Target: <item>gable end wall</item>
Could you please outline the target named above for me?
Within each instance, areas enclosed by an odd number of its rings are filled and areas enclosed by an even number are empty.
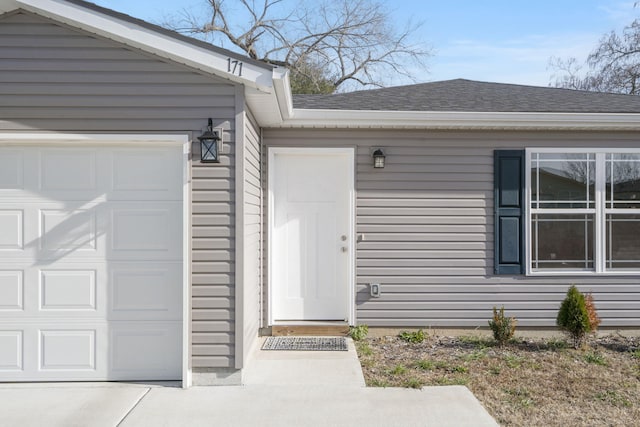
[[[235,369],[235,304],[234,300],[235,236],[234,188],[235,184],[235,106],[238,93],[236,85],[122,46],[118,44],[28,13],[13,13],[0,17],[0,132],[131,133],[170,133],[187,134],[193,139],[192,184],[192,240],[192,366],[195,371],[216,368]],[[210,116],[215,127],[224,127],[225,148],[220,164],[200,165],[197,138],[202,132]]]

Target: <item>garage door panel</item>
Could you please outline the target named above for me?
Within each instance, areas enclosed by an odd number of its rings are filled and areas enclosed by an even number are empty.
[[[80,209],[77,202],[70,206],[65,203],[45,201],[38,203],[32,201],[22,202],[12,199],[8,201],[0,195],[0,262],[8,260],[35,260],[39,262],[55,260],[65,260],[99,258],[104,261],[109,219],[104,205],[87,203]]]
[[[61,192],[61,194],[67,194],[77,192],[90,192],[94,194],[98,193],[98,183],[96,163],[97,150],[87,150],[79,149],[75,150],[63,149],[44,149],[39,151],[40,155],[38,169],[39,182],[38,190],[43,193],[51,194],[54,192]],[[82,199],[89,199],[85,195]]]
[[[19,259],[26,258],[35,259],[41,262],[56,260],[71,262],[75,261],[106,258],[116,260],[147,260],[151,259],[180,260],[182,255],[182,203],[174,202],[128,202],[88,204],[82,209],[64,209],[60,203],[44,203],[37,207],[33,203],[23,204],[23,209],[14,208],[20,203],[0,203],[0,253],[1,259]]]
[[[0,263],[0,319],[27,319],[44,315],[52,319],[58,319],[70,316],[92,320],[98,319],[109,320],[179,320],[182,316],[182,263],[178,261],[166,262],[111,262],[106,265],[98,261],[92,262],[57,262],[41,266],[24,264]]]
[[[128,263],[117,263],[110,266],[110,304],[108,318],[114,320],[179,320],[182,315],[181,292],[180,287],[176,285],[181,282],[181,263],[146,263],[139,265]]]
[[[0,329],[0,376],[3,381],[42,381],[111,380],[174,380],[180,378],[181,366],[181,322],[113,322],[108,326],[104,324],[87,322],[81,325],[67,322],[50,322],[46,325],[38,324],[10,325]]]
[[[21,150],[10,148],[0,148],[0,194],[15,194],[15,191],[10,190],[19,190],[23,189],[24,173],[24,154]]]
[[[72,254],[79,251],[90,252],[94,255],[98,248],[97,239],[97,233],[98,215],[97,208],[92,209],[72,210],[44,209],[40,210],[40,237],[39,235],[40,248],[43,252],[41,256],[48,257],[58,257],[67,254]]]
[[[6,357],[10,365],[0,369],[0,378],[4,381],[43,381],[108,380],[108,353],[103,349],[108,347],[109,331],[104,323],[94,322],[72,323],[63,321],[33,322],[9,323],[0,328],[0,344],[8,336],[11,347],[1,345],[0,358]]]
[[[0,313],[7,312],[8,316],[15,314],[15,311],[23,311],[24,285],[24,274],[22,270],[0,270]]]
[[[171,260],[180,259],[182,251],[182,206],[178,203],[147,202],[143,207],[132,205],[121,205],[111,210],[111,237],[108,257],[115,260],[122,259],[164,259]]]
[[[180,347],[172,344],[181,341],[181,328],[178,322],[162,323],[116,323],[111,329],[110,333],[111,365],[109,370],[111,378],[117,379],[135,376],[139,379],[168,379],[175,378],[175,372],[179,371],[181,364],[181,356]],[[146,357],[149,354],[154,354],[153,358]]]
[[[41,270],[40,289],[40,305],[39,309],[43,311],[55,310],[76,311],[86,311],[97,312],[97,291],[96,270]]]
[[[0,254],[2,254],[6,251],[22,251],[24,248],[24,231],[23,227],[24,221],[24,211],[21,209],[2,209],[0,212]]]
[[[110,190],[112,199],[121,200],[172,200],[180,200],[175,196],[181,194],[182,180],[182,162],[174,147],[157,148],[152,154],[147,150],[114,150],[111,164],[113,178]]]
[[[37,146],[19,147],[0,147],[0,195],[28,199],[36,199],[44,195],[50,200],[65,201],[82,201],[101,200],[116,201],[165,200],[182,201],[182,189],[184,185],[182,147],[168,146],[149,149],[128,147],[62,148],[49,148]]]
[[[151,150],[139,147],[87,145],[83,146],[0,146],[0,381],[150,380],[180,379],[182,364],[182,222],[183,160],[181,147],[155,147]]]
[[[0,373],[5,372],[11,372],[18,373],[23,371],[23,332],[20,330],[0,330]]]
[[[40,348],[39,371],[96,371],[96,330],[90,329],[46,329],[40,331]]]
[[[42,266],[25,263],[2,263],[0,265],[0,319],[19,319],[24,321],[42,318],[58,319],[72,316],[92,320],[107,319],[109,279],[106,265],[100,262],[65,263],[61,262],[50,263]]]

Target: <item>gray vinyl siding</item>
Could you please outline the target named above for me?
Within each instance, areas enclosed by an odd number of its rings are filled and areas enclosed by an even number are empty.
[[[553,277],[493,276],[493,150],[533,147],[640,147],[640,135],[636,133],[464,132],[459,131],[268,129],[263,132],[264,146],[357,147],[356,170],[356,232],[365,237],[356,246],[357,288],[357,322],[379,327],[469,327],[486,326],[492,307],[504,305],[508,315],[516,316],[523,327],[554,327],[558,307],[569,285],[575,283],[584,291],[592,291],[605,327],[640,326],[640,276],[559,276]],[[373,170],[371,152],[378,147],[385,149],[386,165],[384,169]],[[382,283],[382,298],[370,298],[368,283]]]
[[[226,144],[220,164],[200,165],[197,139],[211,116],[215,127],[224,127],[224,141],[234,141],[236,88],[231,84],[140,52],[128,49],[116,43],[65,27],[31,14],[13,14],[0,18],[0,132],[39,131],[118,133],[171,133],[188,134],[194,139],[192,169],[192,331],[192,368],[234,367],[234,310],[235,220],[232,208],[234,201],[234,144]]]
[[[262,200],[261,165],[261,152],[260,129],[251,113],[247,111],[245,115],[244,175],[244,237],[243,266],[244,270],[243,279],[244,300],[243,321],[243,360],[247,359],[249,352],[257,339],[260,325],[260,310],[261,272],[262,216],[261,206]]]

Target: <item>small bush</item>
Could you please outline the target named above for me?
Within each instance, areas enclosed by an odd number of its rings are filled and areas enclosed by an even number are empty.
[[[426,360],[425,361],[424,359],[417,362],[416,362],[415,366],[420,369],[429,371],[434,369],[435,367],[434,363],[432,361]]]
[[[595,307],[593,295],[589,293],[585,295],[585,306],[587,310],[591,331],[596,331],[601,322],[601,320],[598,315]]]
[[[525,358],[515,355],[508,354],[504,356],[504,360],[506,364],[509,368],[520,368],[524,362]]]
[[[419,379],[415,378],[410,378],[402,385],[406,388],[421,389],[423,385],[423,384]]]
[[[597,399],[610,404],[614,406],[631,407],[632,406],[632,402],[624,396],[615,390],[605,390],[607,391],[597,393],[595,397]]]
[[[601,353],[597,352],[589,352],[584,355],[584,358],[585,362],[602,366],[606,366],[609,364],[608,363],[605,358]]]
[[[385,387],[390,387],[391,384],[387,381],[383,379],[372,379],[370,385],[373,387],[382,387],[387,388]]]
[[[407,372],[407,368],[403,365],[402,364],[398,364],[388,371],[390,375],[402,375],[406,373]]]
[[[368,327],[365,323],[361,325],[355,326],[351,326],[349,329],[349,336],[355,341],[360,341],[366,338],[366,337],[368,333]]]
[[[487,350],[485,349],[479,349],[481,350],[476,350],[468,354],[461,356],[461,359],[465,361],[476,361],[484,359],[487,357]]]
[[[369,356],[373,355],[373,350],[369,345],[367,342],[359,342],[356,347],[360,355],[365,356]]]
[[[583,344],[586,334],[592,331],[591,325],[584,295],[573,284],[568,290],[565,298],[561,304],[556,321],[557,325],[569,335],[573,342],[574,347],[578,348]]]
[[[562,339],[558,339],[552,338],[546,343],[546,347],[550,350],[554,351],[567,349],[568,345],[566,341]]]
[[[508,342],[514,335],[516,327],[517,321],[514,317],[505,317],[503,305],[499,311],[494,305],[493,310],[493,319],[488,321],[489,326],[493,332],[493,336],[498,345],[502,346]]]
[[[401,339],[407,342],[415,344],[421,343],[425,340],[426,336],[423,330],[419,330],[415,332],[402,331],[399,335],[400,339]]]
[[[477,347],[481,349],[494,346],[495,344],[491,339],[484,336],[476,335],[470,336],[460,336],[458,339],[461,343]]]
[[[457,377],[451,378],[445,377],[437,378],[433,381],[437,385],[444,386],[457,385],[461,385],[465,386],[468,384],[469,380],[470,379],[465,376],[461,376],[463,377]]]

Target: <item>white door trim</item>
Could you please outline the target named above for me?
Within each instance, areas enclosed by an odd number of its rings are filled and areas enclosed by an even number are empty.
[[[190,158],[191,146],[190,135],[186,133],[178,134],[115,134],[81,133],[8,133],[0,132],[0,146],[25,145],[45,145],[49,144],[74,146],[87,145],[148,145],[182,145],[183,179],[182,191],[183,207],[183,221],[182,236],[183,240],[182,285],[182,387],[187,388],[191,386],[192,371],[190,365],[190,286],[190,220],[191,216],[190,193]]]
[[[355,219],[355,147],[320,148],[316,147],[311,148],[305,147],[268,147],[268,181],[267,185],[268,191],[268,208],[267,212],[268,218],[268,252],[267,256],[268,274],[268,292],[267,315],[269,326],[274,325],[272,305],[273,294],[272,290],[273,276],[273,250],[274,208],[274,171],[271,167],[274,163],[276,154],[295,154],[318,155],[345,154],[349,156],[349,168],[348,172],[349,194],[349,241],[352,242],[351,246],[348,269],[348,296],[349,300],[348,321],[349,325],[354,325],[356,320],[355,307],[355,262],[356,258]]]

